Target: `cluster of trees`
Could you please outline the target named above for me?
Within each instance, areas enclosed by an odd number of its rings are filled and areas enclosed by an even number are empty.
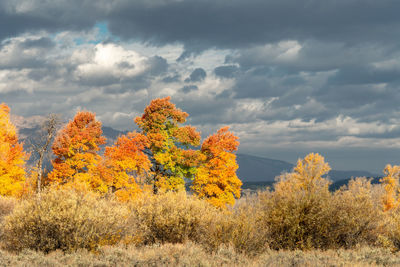
[[[18,197],[28,193],[37,192],[40,196],[40,191],[46,186],[83,191],[92,191],[104,196],[111,195],[122,201],[133,200],[144,191],[151,191],[155,194],[168,191],[183,191],[187,182],[191,182],[191,189],[200,199],[205,199],[215,206],[222,208],[235,203],[235,199],[240,197],[242,183],[236,175],[237,165],[235,152],[239,145],[238,138],[224,126],[214,134],[208,137],[201,143],[200,133],[190,125],[184,125],[189,114],[179,109],[167,97],[153,100],[145,109],[143,115],[133,119],[141,131],[133,131],[119,137],[113,145],[102,148],[106,143],[106,138],[102,134],[102,126],[93,113],[86,111],[78,112],[73,119],[57,132],[57,120],[54,116],[49,118],[46,127],[46,138],[33,149],[39,155],[37,164],[30,172],[26,171],[25,161],[30,157],[23,149],[23,144],[19,142],[16,128],[10,121],[10,108],[5,104],[0,104],[0,195]],[[280,181],[275,187],[275,191],[294,192],[301,190],[311,193],[325,181],[321,177],[329,172],[330,167],[319,154],[311,153],[298,162],[292,173],[287,173],[279,176]],[[384,170],[385,177],[381,179],[385,192],[382,202],[385,212],[400,207],[400,166],[387,165]],[[43,173],[43,156],[52,143],[51,147],[54,157],[52,161],[53,169],[48,173]]]
[[[24,166],[28,156],[18,138],[15,126],[10,122],[9,109],[5,104],[0,104],[0,195],[20,196],[33,188],[39,193],[43,186],[53,186],[78,190],[90,190],[103,195],[112,194],[123,202],[137,197],[144,190],[150,190],[155,194],[162,191],[184,191],[186,181],[192,181],[191,189],[198,196],[221,208],[234,204],[235,198],[239,198],[242,184],[235,173],[238,168],[235,153],[239,145],[238,138],[225,126],[201,142],[200,133],[192,126],[184,125],[189,114],[179,109],[167,97],[153,100],[145,109],[143,115],[134,119],[141,132],[133,132],[120,136],[112,146],[106,147],[104,153],[100,153],[102,146],[106,144],[106,139],[102,134],[101,122],[97,121],[94,113],[81,111],[58,132],[51,147],[55,158],[52,162],[53,170],[43,176],[42,169],[42,157],[55,132],[55,121],[49,122],[47,138],[39,149],[39,162],[28,178]]]

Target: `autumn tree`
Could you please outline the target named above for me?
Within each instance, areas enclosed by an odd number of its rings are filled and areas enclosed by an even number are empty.
[[[63,128],[58,133],[53,144],[52,149],[56,159],[52,161],[53,166],[53,170],[48,176],[49,183],[54,183],[61,186],[89,189],[102,192],[106,192],[108,188],[98,174],[98,166],[101,161],[101,157],[98,153],[101,145],[105,144],[106,140],[102,135],[101,123],[95,119],[95,113],[87,112],[78,112],[73,119]]]
[[[200,145],[200,134],[194,127],[188,126],[180,126],[187,121],[188,114],[176,108],[174,104],[170,102],[170,97],[165,98],[155,99],[146,107],[142,116],[135,118],[135,121],[141,130],[143,135],[147,137],[149,144],[148,150],[146,151],[151,161],[152,181],[154,193],[157,193],[159,189],[176,191],[184,188],[185,178],[192,179],[196,171],[200,156],[200,152],[191,148]]]
[[[0,195],[7,196],[20,196],[24,188],[25,178],[25,173],[24,166],[25,162],[28,158],[28,155],[24,152],[22,143],[18,143],[18,137],[16,127],[11,123],[9,114],[10,110],[6,104],[0,104]]]
[[[384,211],[387,211],[394,208],[398,207],[400,200],[399,189],[400,167],[400,166],[388,164],[385,168],[384,171],[385,177],[382,178],[381,181],[384,185],[385,195],[384,193],[383,199]]]
[[[275,186],[275,190],[284,192],[303,191],[311,193],[322,188],[328,191],[329,182],[325,179],[323,179],[323,175],[327,174],[331,170],[329,164],[324,161],[324,157],[316,153],[310,153],[303,159],[299,159],[296,166],[294,168],[292,173],[287,173],[280,176],[278,182]]]
[[[233,205],[235,201],[235,197],[239,199],[242,183],[236,175],[236,171],[238,168],[236,161],[236,156],[233,152],[237,150],[239,144],[238,139],[233,133],[229,132],[229,127],[222,127],[217,133],[212,135],[205,139],[200,150],[206,156],[204,163],[199,167],[195,178],[193,182],[192,189],[200,198],[204,198],[215,206],[223,208],[227,205]]]
[[[116,195],[119,200],[126,201],[135,197],[141,190],[137,183],[136,178],[145,177],[149,174],[151,163],[148,157],[144,152],[149,145],[147,137],[139,133],[133,132],[126,134],[119,137],[113,146],[106,147],[105,154],[105,168],[102,173],[103,179],[106,183],[110,191]]]

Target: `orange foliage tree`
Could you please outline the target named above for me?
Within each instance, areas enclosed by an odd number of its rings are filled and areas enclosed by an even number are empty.
[[[238,168],[236,161],[236,156],[233,152],[237,150],[239,144],[238,139],[234,134],[228,131],[230,127],[222,127],[217,133],[210,136],[204,141],[201,148],[201,152],[206,156],[204,163],[199,168],[196,176],[193,182],[192,189],[200,198],[204,198],[216,207],[226,207],[226,205],[233,205],[235,201],[235,197],[239,199],[242,183],[236,175],[236,171]]]
[[[0,195],[9,196],[20,196],[23,192],[25,181],[25,173],[24,166],[25,162],[28,158],[28,155],[23,150],[23,146],[18,140],[17,132],[15,126],[10,121],[9,113],[10,111],[9,107],[5,104],[0,104]]]
[[[399,190],[400,166],[395,165],[393,166],[389,164],[384,168],[384,173],[386,176],[381,179],[381,181],[384,185],[385,193],[383,197],[384,212],[394,208],[398,207],[400,201]]]
[[[143,135],[147,137],[149,144],[149,148],[146,152],[151,160],[152,183],[154,193],[157,193],[159,189],[176,191],[184,188],[185,178],[192,179],[196,172],[196,168],[200,161],[201,157],[201,153],[190,148],[200,145],[200,134],[194,127],[188,126],[181,126],[180,124],[185,123],[188,114],[176,108],[174,104],[170,102],[170,97],[155,99],[146,107],[142,116],[135,118],[135,121],[141,130]]]
[[[144,152],[149,145],[147,137],[139,133],[133,132],[119,137],[113,146],[106,148],[105,154],[106,168],[103,173],[103,178],[109,187],[119,200],[126,201],[133,198],[141,191],[136,181],[139,177],[145,177],[149,174],[151,163],[148,157]]]
[[[105,193],[108,189],[106,183],[104,183],[99,174],[98,166],[101,161],[101,157],[98,153],[101,145],[105,144],[106,140],[102,135],[101,123],[95,119],[95,113],[87,112],[78,112],[75,116],[64,128],[60,130],[55,139],[52,149],[56,157],[53,161],[53,171],[48,175],[48,183],[54,183],[60,186],[72,187],[78,189],[89,189]]]

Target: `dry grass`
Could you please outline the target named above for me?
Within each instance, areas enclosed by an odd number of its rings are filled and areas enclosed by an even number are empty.
[[[8,197],[0,196],[0,221],[2,221],[5,216],[10,214],[14,209],[15,206],[17,202],[17,199],[10,197]]]
[[[119,246],[105,247],[101,248],[96,254],[81,250],[72,253],[64,254],[61,250],[46,254],[29,250],[25,250],[17,255],[4,251],[0,251],[0,266],[117,266],[361,266],[400,266],[400,255],[391,253],[389,250],[365,247],[351,250],[332,250],[322,251],[318,250],[304,251],[299,250],[291,251],[278,251],[268,250],[256,257],[249,257],[245,255],[237,253],[234,249],[227,247],[222,247],[211,253],[206,252],[201,246],[189,242],[184,244],[170,244],[156,245],[137,248],[133,247],[124,248]]]

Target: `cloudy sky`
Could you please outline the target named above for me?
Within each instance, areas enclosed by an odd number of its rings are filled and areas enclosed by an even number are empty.
[[[0,102],[6,102],[15,114],[24,116],[60,113],[66,118],[71,118],[77,110],[86,109],[95,112],[104,125],[125,130],[134,128],[132,119],[141,113],[150,100],[157,97],[171,96],[176,105],[190,114],[189,123],[198,127],[204,137],[224,125],[230,125],[241,141],[240,152],[294,162],[310,152],[320,152],[335,169],[359,169],[380,173],[386,163],[400,163],[400,15],[400,0],[338,0],[332,1],[310,0],[46,0],[0,0]]]

